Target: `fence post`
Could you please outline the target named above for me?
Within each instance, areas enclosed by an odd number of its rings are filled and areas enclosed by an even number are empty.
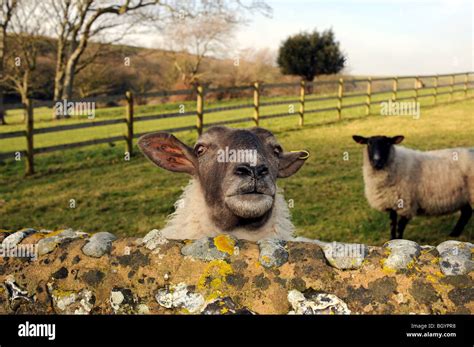
[[[454,75],[451,75],[450,93],[450,97],[449,101],[452,102],[453,98],[454,86]]]
[[[338,90],[338,102],[337,106],[338,116],[338,120],[341,120],[342,116],[342,105],[343,89],[343,85],[344,83],[343,78],[341,78],[339,79]]]
[[[306,87],[305,82],[304,80],[301,80],[300,85],[300,98],[299,117],[299,126],[304,126],[304,119],[305,101],[305,91]]]
[[[418,103],[419,94],[418,89],[419,91],[420,81],[419,76],[416,76],[415,79],[415,103]]]
[[[469,73],[467,73],[465,74],[464,89],[464,97],[467,98],[468,96],[468,85]]]
[[[203,130],[203,113],[204,93],[203,86],[199,84],[198,83],[196,87],[197,97],[197,104],[196,108],[197,116],[197,122],[196,127],[199,135],[201,135]]]
[[[392,101],[396,101],[397,97],[398,85],[398,77],[394,77],[393,79],[392,96]]]
[[[370,77],[368,77],[367,84],[366,105],[366,114],[367,116],[370,114],[371,102],[371,98],[372,82],[372,78]]]
[[[24,102],[24,111],[26,114],[26,131],[27,151],[26,149],[27,159],[25,169],[25,174],[30,175],[34,174],[34,144],[33,140],[34,130],[34,126],[33,111],[32,102],[28,97]]]
[[[126,113],[127,133],[126,138],[127,152],[128,152],[130,156],[132,156],[133,148],[134,125],[134,101],[133,94],[131,91],[127,91],[126,94],[127,105],[126,108]]]
[[[254,112],[253,119],[255,123],[256,126],[259,126],[259,117],[260,91],[260,87],[259,82],[255,82],[254,85],[254,96],[253,100],[254,106]]]
[[[436,106],[438,99],[437,101],[438,93],[438,87],[439,77],[440,76],[436,75],[434,83],[434,90],[435,88],[434,97],[434,103]]]

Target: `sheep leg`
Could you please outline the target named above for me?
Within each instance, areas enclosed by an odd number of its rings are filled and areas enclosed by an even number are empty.
[[[468,204],[465,204],[461,209],[461,214],[459,219],[453,230],[450,235],[451,236],[456,237],[460,236],[466,224],[467,224],[471,217],[473,213],[472,207]]]
[[[397,214],[395,210],[390,210],[389,214],[391,222],[390,224],[391,228],[391,239],[395,239],[396,237],[397,219]]]
[[[409,220],[407,217],[401,216],[398,223],[398,234],[397,238],[400,239],[404,238],[403,237],[403,235],[406,225],[408,224]]]

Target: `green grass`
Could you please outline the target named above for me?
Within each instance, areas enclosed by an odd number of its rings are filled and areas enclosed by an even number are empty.
[[[415,120],[410,117],[385,117],[378,115],[364,117],[364,107],[343,110],[341,122],[336,122],[337,112],[306,114],[304,129],[297,126],[298,115],[261,121],[261,125],[273,131],[286,150],[307,149],[312,153],[305,166],[294,176],[280,181],[279,185],[285,190],[285,198],[294,200],[293,219],[299,235],[318,239],[381,244],[389,238],[388,216],[369,208],[363,194],[361,147],[351,140],[352,134],[402,134],[406,136],[405,145],[422,150],[457,146],[474,146],[474,122],[472,115],[474,100],[470,100],[421,109],[421,119]],[[173,211],[173,204],[188,181],[188,175],[174,174],[154,167],[138,153],[130,162],[123,161],[124,142],[113,145],[102,145],[35,156],[37,173],[31,177],[23,177],[24,163],[10,160],[0,164],[0,228],[12,230],[28,227],[55,229],[70,227],[90,232],[107,231],[122,235],[143,235],[151,229],[163,227],[167,215]],[[454,226],[457,216],[452,215],[440,217],[417,217],[408,226],[404,236],[417,242],[435,244],[447,239],[450,229]],[[39,147],[118,135],[124,132],[124,125],[52,133],[36,136],[34,145]],[[139,132],[194,124],[196,117],[190,117],[137,123]],[[205,115],[205,122],[251,116],[252,109],[230,111]],[[162,106],[142,106],[137,109],[137,114],[151,114],[161,112],[175,112],[177,104]],[[0,140],[1,152],[24,149],[24,138]],[[37,127],[53,126],[59,123],[50,121],[50,110],[44,109],[35,113]],[[97,119],[123,117],[123,107],[97,110]],[[288,111],[288,105],[263,107],[262,114]],[[460,240],[472,241],[474,222],[471,220]],[[196,138],[195,132],[184,132],[177,135],[190,145]],[[306,109],[335,106],[333,102],[307,103]],[[373,97],[373,114],[379,114],[378,103],[388,95]],[[0,128],[1,132],[24,129],[21,123]],[[361,102],[366,98],[355,97],[344,101],[345,105]],[[9,117],[10,124],[20,120],[20,115],[14,113]],[[76,209],[69,208],[69,199],[76,199]],[[432,104],[432,98],[422,98],[422,104]],[[349,161],[343,161],[343,152],[349,152]],[[60,125],[84,120],[63,120]],[[439,96],[439,102],[447,101],[448,95]],[[233,126],[251,126],[250,122]],[[461,98],[463,94],[457,93],[455,98]],[[215,104],[219,106],[230,102]]]

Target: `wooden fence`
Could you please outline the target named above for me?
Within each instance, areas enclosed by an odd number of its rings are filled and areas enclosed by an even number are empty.
[[[34,158],[36,154],[45,153],[73,148],[121,141],[125,141],[127,151],[131,156],[133,152],[133,140],[146,133],[134,133],[134,124],[138,122],[196,115],[196,125],[164,129],[159,131],[176,132],[194,130],[200,135],[205,127],[219,125],[241,123],[251,121],[258,126],[260,120],[298,115],[298,124],[304,127],[305,115],[322,112],[337,111],[337,120],[342,120],[342,109],[365,107],[365,115],[371,114],[372,98],[375,95],[391,93],[391,101],[399,101],[411,99],[417,101],[421,98],[434,97],[434,105],[438,104],[438,95],[449,94],[449,102],[454,100],[454,93],[464,93],[464,98],[468,98],[468,91],[473,89],[474,81],[469,79],[473,72],[464,73],[437,75],[370,78],[345,80],[323,81],[292,83],[264,84],[258,81],[252,85],[226,88],[206,88],[201,85],[196,85],[195,89],[153,92],[135,94],[128,92],[124,95],[119,95],[71,100],[71,102],[108,102],[126,100],[125,118],[95,121],[34,129],[34,107],[54,107],[53,102],[40,102],[28,100],[23,104],[5,105],[5,109],[23,108],[26,116],[25,130],[0,133],[0,140],[18,137],[26,137],[26,151],[19,151],[0,153],[0,160],[26,156],[25,174],[29,175],[34,173]],[[34,135],[94,127],[106,126],[125,122],[126,128],[125,135],[90,140],[38,148],[34,148]],[[134,116],[134,97],[165,97],[177,95],[192,95],[196,94],[196,110],[187,112],[162,113],[153,115]],[[227,106],[204,109],[204,98],[207,93],[245,91],[253,91],[253,103]],[[299,87],[299,98],[294,100],[284,100],[265,102],[260,101],[262,89]],[[205,124],[204,115],[209,113],[253,108],[253,116]],[[337,96],[307,97],[307,88],[324,84],[330,84],[337,85]],[[298,112],[291,112],[260,115],[261,107],[273,105],[292,104],[299,104]],[[309,110],[305,109],[305,102],[336,101],[335,107],[316,108]],[[357,83],[366,83],[366,92],[360,93],[344,93],[344,86],[350,84],[354,85]],[[389,81],[392,85],[391,90],[373,91],[373,82]],[[344,105],[343,100],[366,96],[366,102]],[[414,80],[413,87],[409,88],[399,88],[400,80]],[[413,91],[414,95],[399,98],[397,94],[404,91]],[[450,84],[439,84],[439,78],[450,77]],[[432,87],[425,87],[421,80],[431,79],[433,83]],[[433,93],[419,94],[422,89],[434,89]],[[464,81],[455,83],[455,76],[464,76]],[[441,92],[437,90],[444,87],[449,87],[448,91]]]

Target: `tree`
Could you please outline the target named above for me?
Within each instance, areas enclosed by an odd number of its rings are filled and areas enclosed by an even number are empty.
[[[39,14],[39,3],[34,1],[22,0],[14,12],[11,18],[8,41],[10,46],[5,57],[5,74],[3,80],[4,84],[11,89],[16,91],[21,96],[21,100],[24,104],[29,96],[30,98],[31,88],[42,78],[36,73],[37,63],[37,59],[41,52],[44,54],[45,44],[45,39],[41,36],[42,18]]]
[[[278,55],[277,62],[283,74],[296,75],[300,76],[306,81],[313,81],[316,76],[323,74],[330,74],[337,73],[343,69],[345,64],[346,59],[340,49],[339,44],[335,39],[332,29],[320,33],[316,30],[311,33],[305,32],[290,37],[280,46]]]
[[[86,59],[82,59],[90,40],[99,37],[112,29],[117,30],[120,26],[122,32],[127,32],[127,25],[131,25],[128,14],[158,4],[159,0],[117,0],[113,1],[105,0],[49,0],[43,4],[50,12],[57,41],[56,52],[56,63],[54,97],[54,102],[63,99],[71,99],[73,94],[74,80],[77,73],[88,65],[94,62],[95,58],[102,52],[98,49]]]
[[[201,66],[204,58],[210,54],[221,55],[229,49],[230,39],[237,25],[232,21],[228,21],[224,16],[201,16],[197,18],[187,18],[180,20],[175,24],[170,26],[166,31],[167,41],[171,44],[170,49],[174,54],[175,67],[179,73],[181,82],[188,86],[192,85],[202,75]]]
[[[3,88],[2,84],[4,81],[4,58],[6,49],[7,29],[12,17],[14,11],[17,5],[17,0],[2,0],[2,3],[0,5],[0,125],[6,125],[5,117],[5,113],[3,105]]]
[[[201,8],[188,11],[186,16],[179,16],[173,20],[171,24],[164,28],[164,39],[168,44],[168,48],[174,55],[174,66],[180,77],[180,83],[188,87],[204,76],[202,65],[205,59],[210,56],[224,58],[233,53],[231,48],[234,33],[239,26],[248,22],[247,14],[258,12],[267,17],[271,12],[271,8],[263,2],[256,1],[244,3],[238,0],[210,2],[202,1]]]
[[[204,15],[211,17],[225,13],[229,16],[233,10],[267,6],[259,1],[252,2],[250,6],[242,4],[239,0],[229,1],[210,1],[206,0],[194,1],[159,0],[45,0],[44,5],[50,9],[52,22],[48,26],[55,29],[54,35],[57,40],[57,49],[54,97],[55,101],[72,98],[75,75],[86,66],[94,61],[96,55],[92,54],[89,59],[84,59],[84,54],[90,40],[112,43],[110,37],[121,37],[130,32],[129,28],[137,24],[141,26],[152,25],[159,28],[177,18],[192,18]],[[100,49],[96,52],[100,55]]]

